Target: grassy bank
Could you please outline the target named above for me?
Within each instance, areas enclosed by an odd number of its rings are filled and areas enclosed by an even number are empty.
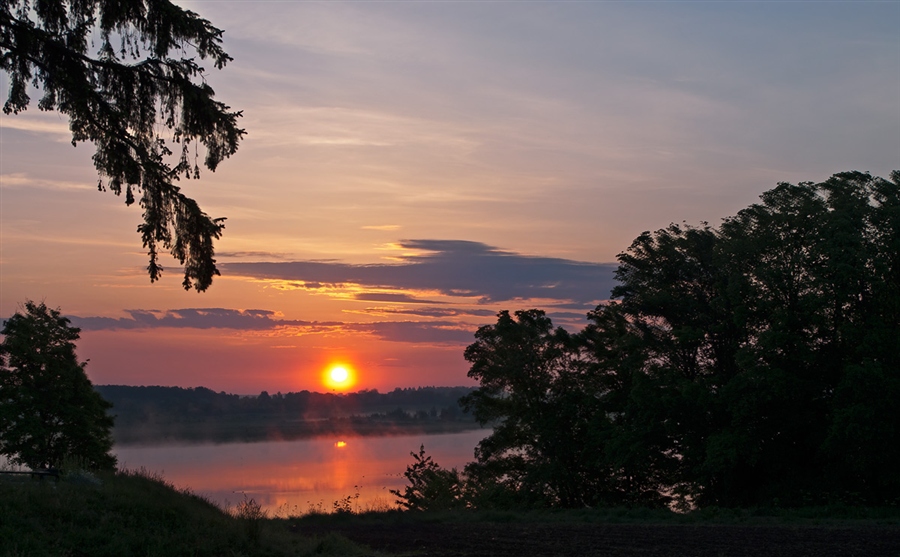
[[[142,473],[121,472],[113,474],[65,474],[58,482],[51,479],[33,480],[25,476],[0,476],[0,557],[44,556],[149,557],[156,556],[231,557],[331,555],[354,555],[371,554],[339,536],[304,537],[290,531],[289,521],[267,519],[254,505],[245,503],[227,513],[199,496],[174,489],[159,478]]]

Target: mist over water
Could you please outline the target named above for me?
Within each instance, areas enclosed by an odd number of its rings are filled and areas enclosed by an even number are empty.
[[[254,499],[272,514],[279,510],[293,514],[306,513],[311,507],[331,513],[334,502],[350,497],[354,511],[394,504],[395,499],[388,491],[407,485],[403,473],[412,460],[410,453],[424,445],[427,454],[443,467],[461,467],[474,459],[474,449],[478,442],[490,434],[490,430],[482,429],[449,434],[416,434],[382,437],[326,437],[288,441],[158,446],[149,447],[127,446],[114,448],[121,468],[143,469],[163,475],[164,479],[179,488],[186,488],[222,506],[235,505],[246,497]]]

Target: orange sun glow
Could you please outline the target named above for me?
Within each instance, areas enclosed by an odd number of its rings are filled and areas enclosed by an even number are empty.
[[[333,364],[326,369],[323,378],[323,382],[326,387],[333,390],[347,390],[355,384],[356,380],[355,374],[350,367],[345,364]]]

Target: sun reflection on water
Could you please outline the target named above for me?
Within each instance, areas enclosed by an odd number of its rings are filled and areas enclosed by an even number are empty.
[[[129,469],[143,468],[161,474],[169,482],[180,488],[186,488],[221,505],[234,505],[245,497],[252,498],[272,514],[281,507],[301,515],[314,507],[329,512],[334,502],[360,493],[354,503],[361,509],[394,505],[394,497],[389,494],[389,489],[400,489],[407,484],[403,473],[412,460],[409,452],[417,452],[421,444],[437,463],[446,468],[459,467],[472,460],[474,446],[489,434],[489,430],[474,430],[459,433],[440,435],[409,435],[389,437],[356,437],[349,439],[326,438],[268,442],[140,447],[128,446],[114,448],[120,464]]]

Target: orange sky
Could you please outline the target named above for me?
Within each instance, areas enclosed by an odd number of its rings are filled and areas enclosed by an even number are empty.
[[[163,281],[150,285],[137,229],[141,210],[97,189],[91,145],[72,147],[66,119],[34,108],[15,116],[0,115],[0,316],[9,316],[28,298],[59,308],[84,330],[78,351],[95,383],[196,386],[241,393],[323,389],[322,372],[337,360],[357,370],[356,389],[469,384],[463,352],[477,326],[492,322],[497,311],[541,307],[564,326],[581,327],[587,311],[610,294],[615,257],[640,233],[680,221],[715,223],[748,205],[780,181],[823,180],[838,171],[859,170],[886,177],[897,166],[900,149],[900,3],[832,3],[422,2],[201,2],[183,3],[225,30],[225,47],[235,62],[206,76],[221,101],[243,112],[248,135],[235,156],[182,187],[211,216],[229,218],[216,254],[222,273],[207,293],[184,292],[176,262],[166,260]],[[8,90],[7,75],[0,73],[0,91]]]

